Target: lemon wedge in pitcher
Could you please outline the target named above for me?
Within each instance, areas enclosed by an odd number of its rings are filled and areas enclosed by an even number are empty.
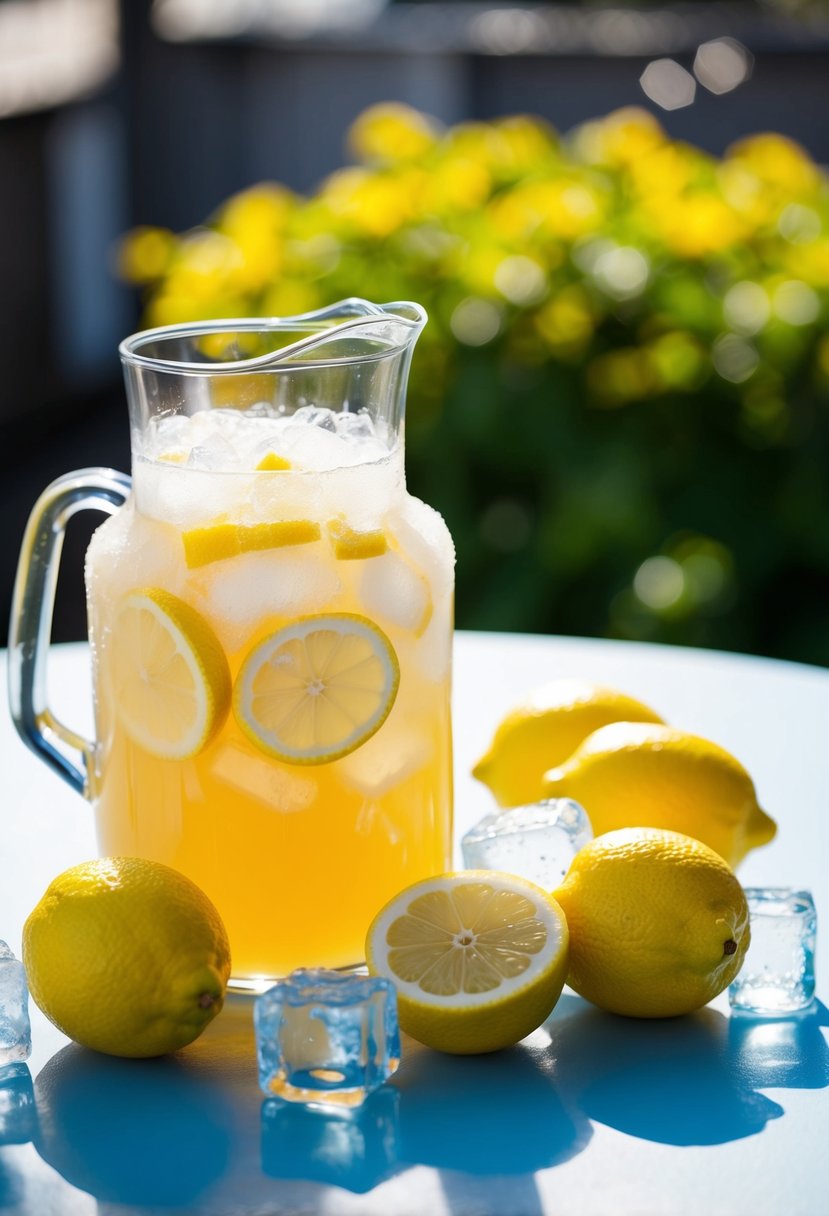
[[[366,954],[370,971],[393,981],[397,989],[400,1027],[413,1038],[437,1050],[458,1054],[491,1052],[514,1044],[537,1028],[548,1017],[562,991],[568,967],[568,928],[564,913],[553,897],[532,883],[513,875],[492,871],[467,871],[419,881],[395,896],[374,919],[367,935]]]
[[[161,588],[148,588],[128,594],[119,606],[114,619],[111,645],[114,700],[120,719],[133,740],[151,754],[168,759],[183,759],[197,754],[219,730],[227,714],[231,698],[231,679],[225,654],[210,625],[193,607]]]
[[[292,764],[320,764],[332,761],[355,750],[378,730],[390,712],[396,697],[400,679],[397,657],[389,639],[373,622],[359,615],[342,613],[310,616],[299,619],[263,639],[244,660],[234,688],[234,713],[241,729],[255,745],[276,758]]]

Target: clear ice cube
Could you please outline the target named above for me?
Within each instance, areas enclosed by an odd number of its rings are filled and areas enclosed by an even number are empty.
[[[547,800],[485,816],[462,838],[462,850],[466,869],[493,869],[515,874],[551,891],[560,884],[577,852],[592,839],[592,829],[586,813],[579,803],[567,798]]]
[[[34,1139],[36,1128],[36,1108],[31,1075],[28,1066],[22,1062],[0,1067],[0,1146],[26,1143]]]
[[[401,1059],[395,987],[386,979],[319,969],[299,969],[278,983],[255,1000],[254,1013],[260,1086],[266,1095],[309,1104],[357,1106],[395,1072]]]
[[[751,942],[740,972],[729,988],[729,1003],[735,1011],[772,1016],[798,1011],[811,1005],[815,992],[815,971],[814,966],[817,919],[813,898],[808,891],[785,888],[744,888],[750,915]]]
[[[359,596],[369,615],[414,633],[421,634],[428,623],[432,608],[430,589],[426,579],[397,553],[388,552],[365,563],[360,582]]]
[[[28,1010],[28,992],[24,968],[5,942],[0,939],[0,1066],[25,1061],[31,1055],[31,1034]]]
[[[361,442],[375,439],[377,436],[374,424],[369,414],[364,409],[356,413],[342,412],[335,415],[335,428],[338,434],[352,442]]]
[[[306,425],[315,426],[331,432],[336,430],[335,414],[332,410],[311,404],[307,404],[298,408],[291,416],[292,421]]]

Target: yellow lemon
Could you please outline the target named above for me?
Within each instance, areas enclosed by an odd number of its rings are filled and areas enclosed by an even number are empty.
[[[584,806],[596,836],[621,827],[646,826],[681,832],[697,838],[720,854],[734,868],[751,848],[767,843],[775,836],[776,824],[759,806],[753,782],[743,766],[728,751],[703,738],[663,725],[625,722],[608,725],[590,735],[564,764],[544,775],[544,797],[571,797]]]
[[[583,681],[560,679],[537,689],[521,704],[513,708],[501,722],[486,753],[473,768],[473,775],[491,789],[500,805],[509,807],[537,801],[545,796],[543,778],[545,771],[565,761],[585,737],[607,723],[619,721],[662,722],[660,716],[644,704],[617,690]]]
[[[114,1056],[152,1058],[192,1043],[221,1009],[230,969],[230,951],[226,932],[216,907],[192,881],[171,868],[144,858],[105,858],[76,865],[54,879],[24,925],[23,958],[32,997],[47,1017],[64,1033],[82,1045]]]
[[[491,871],[466,871],[419,881],[401,892],[380,911],[369,928],[365,947],[370,972],[391,979],[397,987],[399,1024],[407,1034],[434,1049],[457,1054],[490,1052],[512,1045],[533,1031],[549,1016],[561,992],[567,969],[568,931],[563,911],[547,892],[517,876]]]
[[[388,638],[373,622],[359,615],[341,613],[303,617],[264,638],[245,659],[238,674],[233,695],[234,714],[242,730],[255,745],[276,758],[292,764],[320,764],[330,762],[355,750],[378,730],[390,712],[396,698],[400,676],[396,654]]]
[[[637,1017],[670,1017],[700,1008],[726,988],[739,971],[750,940],[748,908],[743,890],[733,873],[719,855],[699,841],[678,833],[646,828],[631,828],[611,832],[592,841],[577,854],[563,883],[554,894],[566,914],[570,935],[569,985],[582,996],[607,1011]]]
[[[193,607],[161,588],[149,588],[127,595],[117,608],[110,642],[114,703],[128,734],[149,753],[168,759],[182,759],[197,754],[219,730],[227,714],[231,697],[231,678],[225,654],[210,625]]]

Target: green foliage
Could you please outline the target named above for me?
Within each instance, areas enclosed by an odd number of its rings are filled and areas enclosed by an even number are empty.
[[[604,635],[744,649],[829,663],[829,180],[801,148],[777,134],[753,136],[718,159],[669,139],[650,114],[628,109],[582,127],[565,140],[537,119],[520,118],[441,129],[418,113],[390,103],[365,112],[350,132],[357,165],[336,172],[307,200],[275,185],[261,185],[232,198],[205,227],[180,236],[154,229],[136,230],[121,248],[123,273],[148,287],[146,320],[150,325],[221,316],[294,314],[349,295],[420,301],[431,315],[412,369],[407,448],[410,487],[444,513],[458,545],[458,623],[470,627]]]

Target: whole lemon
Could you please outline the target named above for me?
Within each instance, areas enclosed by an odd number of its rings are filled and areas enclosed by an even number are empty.
[[[725,989],[738,973],[750,940],[748,907],[740,882],[718,854],[691,836],[656,829],[634,828],[613,831],[592,841],[577,854],[562,885],[553,894],[567,917],[570,939],[568,984],[581,995],[606,1011],[647,1018],[675,1016],[700,1008]]]
[[[146,859],[119,857],[94,860],[73,866],[53,880],[23,926],[23,958],[32,997],[48,1018],[65,1034],[84,1046],[115,1056],[152,1058],[192,1043],[221,1009],[230,968],[230,951],[226,930],[214,905],[192,881],[168,866]]]
[[[775,822],[760,808],[752,778],[736,758],[712,741],[662,724],[618,723],[604,727],[588,736],[565,763],[545,774],[544,797],[571,797],[584,806],[596,836],[622,827],[641,826],[661,828],[691,835],[717,851],[734,868],[752,848],[769,842],[777,832]]]
[[[473,768],[473,775],[489,787],[501,806],[510,807],[540,800],[545,796],[543,776],[547,770],[565,761],[588,734],[607,724],[619,721],[663,722],[661,717],[644,704],[615,689],[572,679],[561,679],[549,683],[531,693],[523,703],[514,707],[501,721],[487,751]]]

